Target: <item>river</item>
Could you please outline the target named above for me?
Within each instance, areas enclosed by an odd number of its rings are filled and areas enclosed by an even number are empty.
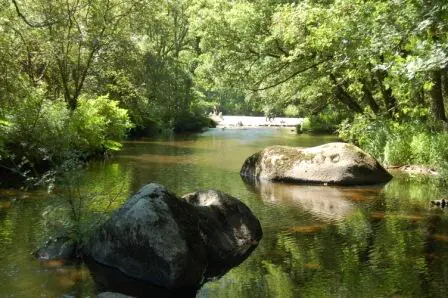
[[[261,222],[264,234],[259,246],[247,260],[218,280],[206,284],[197,292],[197,297],[421,297],[445,297],[448,292],[448,211],[431,207],[430,200],[447,196],[447,190],[435,180],[396,175],[392,181],[385,185],[362,187],[300,186],[277,184],[249,185],[239,177],[239,170],[246,157],[269,145],[313,146],[336,140],[331,136],[296,135],[290,128],[261,128],[256,129],[212,129],[202,134],[127,142],[123,151],[106,161],[93,164],[79,180],[77,188],[89,201],[86,207],[94,214],[99,210],[118,207],[126,198],[147,182],[158,182],[179,195],[200,189],[217,188],[238,197],[248,205]],[[37,262],[32,255],[33,249],[45,238],[46,230],[59,224],[57,219],[43,220],[42,213],[58,208],[59,199],[42,190],[27,192],[8,189],[0,189],[0,297],[94,297],[100,291],[109,290],[110,284],[101,280],[85,264],[62,264],[58,262]],[[124,282],[116,281],[123,289],[135,287]]]

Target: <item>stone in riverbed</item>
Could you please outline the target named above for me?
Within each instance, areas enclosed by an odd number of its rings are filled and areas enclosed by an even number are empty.
[[[126,202],[94,235],[88,248],[90,256],[95,260],[101,263],[118,269],[128,275],[160,285],[168,287],[180,287],[201,283],[206,265],[205,250],[200,244],[201,239],[199,234],[188,235],[188,230],[198,226],[198,218],[189,215],[194,213],[194,208],[167,191],[163,186],[156,184],[150,184],[145,186],[135,195]]]
[[[208,267],[205,276],[211,278],[222,275],[233,267],[238,265],[245,260],[256,247],[259,241],[262,237],[262,231],[260,223],[247,206],[243,204],[237,199],[225,193],[214,190],[207,190],[188,194],[183,196],[189,203],[196,207],[199,220],[200,233],[208,255]]]
[[[152,183],[145,186],[129,200],[105,223],[94,233],[87,248],[87,254],[98,262],[118,269],[126,274],[170,289],[189,288],[197,287],[209,279],[222,275],[235,265],[243,261],[256,246],[261,238],[261,228],[256,218],[243,203],[223,193],[214,191],[206,191],[205,200],[202,192],[186,195],[187,199],[180,199],[160,185]],[[244,232],[244,228],[250,229]]]
[[[245,161],[240,172],[241,176],[251,179],[299,183],[314,183],[344,185],[359,185],[385,183],[391,179],[392,177],[374,158],[357,147],[350,144],[337,142],[308,148],[304,148],[281,146],[272,146],[254,154]]]
[[[76,249],[74,241],[67,237],[59,237],[57,238],[51,238],[41,247],[37,250],[34,254],[37,259],[42,261],[61,260],[73,260],[76,256]]]

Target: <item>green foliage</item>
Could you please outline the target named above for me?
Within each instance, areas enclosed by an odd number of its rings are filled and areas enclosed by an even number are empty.
[[[346,113],[336,110],[330,106],[323,110],[319,114],[310,116],[305,118],[302,124],[298,127],[297,132],[301,133],[305,132],[310,133],[334,133],[337,129],[341,122],[345,120],[348,116]]]
[[[302,127],[303,131],[332,132],[343,119],[364,115],[364,120],[356,118],[354,123],[344,122],[340,131],[344,139],[358,143],[386,163],[405,163],[411,161],[430,164],[441,163],[442,153],[424,149],[427,143],[444,142],[443,137],[430,135],[431,118],[445,122],[444,98],[448,95],[447,7],[443,1],[325,1],[237,1],[217,0],[192,1],[178,0],[165,2],[155,1],[88,0],[73,1],[25,0],[9,2],[0,12],[0,94],[0,118],[10,122],[11,126],[0,125],[0,148],[18,156],[27,151],[35,160],[57,155],[62,151],[81,151],[87,154],[119,149],[119,142],[130,127],[127,117],[135,124],[134,134],[143,135],[160,131],[197,131],[210,123],[203,117],[216,104],[223,113],[309,116]],[[109,94],[111,102],[101,98],[102,94]],[[408,134],[407,121],[413,134]],[[70,113],[63,107],[63,103],[69,107]],[[390,121],[399,123],[397,128]]]
[[[133,126],[129,119],[127,111],[118,107],[118,102],[109,99],[108,96],[102,96],[95,98],[90,98],[86,96],[82,96],[79,100],[78,108],[74,112],[71,119],[71,126],[75,135],[74,147],[84,152],[101,152],[105,150],[110,150],[115,151],[121,148],[120,141],[124,139],[128,131]]]
[[[63,101],[51,101],[45,98],[42,90],[37,89],[27,97],[23,99],[20,105],[12,107],[4,112],[9,125],[0,127],[4,139],[4,143],[7,149],[17,156],[25,156],[30,160],[34,162],[47,159],[52,156],[56,156],[68,149],[71,134],[68,125],[70,117],[70,113]]]
[[[373,122],[369,117],[359,116],[358,114],[352,122],[348,119],[342,122],[338,130],[339,136],[344,140],[356,144],[371,154],[376,158],[380,160],[384,160],[384,148],[387,141],[388,129],[386,125],[383,125],[387,122],[379,120]]]
[[[132,127],[126,110],[119,108],[117,102],[109,100],[107,96],[102,96],[95,98],[81,97],[78,108],[72,112],[62,100],[51,101],[45,98],[43,92],[37,92],[22,100],[22,104],[18,106],[5,111],[6,125],[0,125],[0,129],[5,149],[9,154],[4,154],[2,162],[22,175],[30,170],[39,167],[57,166],[76,152],[81,158],[108,151],[118,150],[121,146],[120,141],[125,137],[128,130]]]
[[[294,105],[290,104],[284,109],[284,115],[290,117],[294,117],[298,116],[300,112],[299,111],[298,107]]]
[[[216,125],[212,120],[205,116],[191,113],[187,113],[179,116],[175,119],[174,128],[174,132],[178,133],[185,132],[197,132],[201,131],[206,127],[215,127]]]
[[[388,165],[398,166],[412,164],[424,165],[442,170],[446,169],[448,154],[448,133],[427,126],[420,121],[415,121],[399,122],[382,118],[370,118],[358,115],[351,124],[349,121],[343,122],[339,129],[339,135],[343,140],[357,144],[363,149],[370,153],[376,158]]]
[[[66,159],[63,164],[59,165],[56,170],[58,174],[52,184],[55,188],[53,192],[51,203],[47,206],[42,214],[44,222],[45,236],[58,237],[68,237],[75,242],[78,247],[82,247],[96,228],[107,220],[111,212],[121,206],[128,196],[130,187],[130,172],[120,168],[118,164],[106,164],[97,171],[86,171],[84,165],[75,154]]]

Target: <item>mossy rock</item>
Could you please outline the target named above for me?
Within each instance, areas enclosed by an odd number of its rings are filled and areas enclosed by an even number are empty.
[[[250,179],[276,181],[298,183],[311,183],[341,185],[360,185],[384,183],[390,180],[392,177],[372,156],[353,145],[339,142],[335,142],[319,146],[307,148],[303,148],[282,146],[271,146],[247,158],[242,167],[240,174],[244,177]]]

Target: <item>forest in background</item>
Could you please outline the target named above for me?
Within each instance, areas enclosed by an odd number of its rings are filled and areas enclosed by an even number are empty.
[[[75,157],[80,159],[120,148],[122,140],[130,133],[135,136],[150,135],[166,131],[194,131],[210,124],[205,115],[216,105],[225,114],[263,115],[268,114],[309,117],[303,130],[334,130],[345,140],[357,144],[387,165],[422,164],[443,170],[448,164],[448,140],[445,101],[448,96],[448,4],[441,0],[390,0],[386,1],[330,0],[282,1],[267,0],[239,1],[217,0],[56,0],[0,0],[0,142],[1,166],[27,177],[36,177],[32,173],[37,163],[42,168],[51,168]]]

